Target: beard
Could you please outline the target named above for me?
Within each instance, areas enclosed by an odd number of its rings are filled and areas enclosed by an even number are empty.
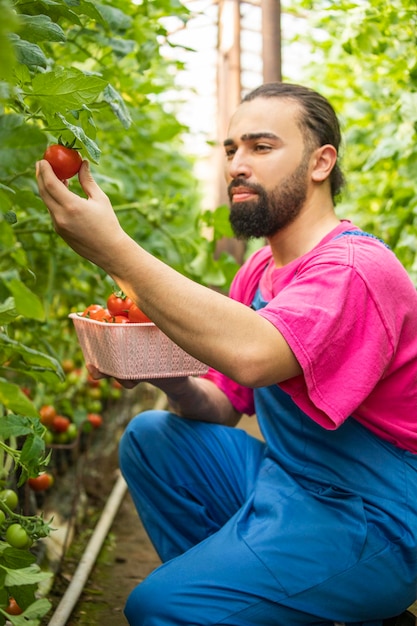
[[[268,193],[261,185],[249,184],[242,179],[236,178],[229,184],[228,191],[231,209],[229,219],[236,238],[247,240],[253,238],[270,237],[293,222],[300,212],[305,202],[307,195],[307,181],[308,159],[306,155],[293,173],[289,175]],[[233,203],[232,188],[242,186],[257,193],[257,199]]]

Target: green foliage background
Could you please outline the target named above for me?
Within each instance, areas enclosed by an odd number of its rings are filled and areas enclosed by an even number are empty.
[[[329,98],[334,105],[341,120],[345,142],[342,161],[347,180],[347,186],[339,204],[339,216],[348,217],[364,228],[382,237],[393,249],[409,272],[413,280],[417,284],[417,6],[416,0],[345,0],[338,2],[331,0],[302,0],[286,8],[306,22],[296,39],[310,50],[304,70],[305,82]]]

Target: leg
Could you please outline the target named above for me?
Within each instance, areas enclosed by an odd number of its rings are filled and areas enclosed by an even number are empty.
[[[240,507],[252,489],[264,451],[264,444],[239,429],[183,419],[163,411],[148,411],[136,417],[128,426],[120,444],[120,465],[136,507],[146,530],[158,553],[163,561],[175,557],[218,530]]]
[[[156,570],[130,594],[124,611],[130,626],[212,626],[221,624],[225,626],[333,626],[333,623],[276,603],[263,597],[264,589],[272,590],[275,585],[275,581],[268,570],[240,537],[234,517],[223,528],[182,555],[166,563]]]

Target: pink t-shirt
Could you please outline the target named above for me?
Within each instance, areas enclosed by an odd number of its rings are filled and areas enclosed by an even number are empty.
[[[393,253],[376,238],[359,234],[337,235],[348,230],[359,231],[349,223],[342,223],[325,237],[315,249],[282,268],[274,268],[269,245],[258,251],[240,268],[231,287],[229,296],[250,306],[259,285],[262,297],[269,303],[257,313],[269,320],[283,335],[296,356],[303,370],[303,375],[282,382],[280,386],[306,414],[326,429],[335,429],[351,416],[378,436],[404,449],[417,453],[417,292],[408,275]],[[241,386],[212,369],[206,375],[224,391],[238,411],[249,414],[255,413],[252,390]]]

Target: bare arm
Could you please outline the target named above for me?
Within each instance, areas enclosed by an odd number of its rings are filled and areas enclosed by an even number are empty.
[[[283,337],[271,323],[247,307],[188,279],[149,254],[129,237],[122,229],[107,197],[96,184],[89,173],[86,163],[81,168],[79,178],[88,199],[79,198],[57,179],[47,162],[41,161],[38,165],[38,177],[40,193],[52,216],[56,230],[76,252],[104,269],[115,281],[172,340],[192,355],[244,385],[251,387],[273,384],[299,374],[301,369],[292,351]]]
[[[225,394],[211,381],[203,378],[196,378],[189,377],[178,379],[161,379],[153,383],[164,391],[167,395],[169,402],[172,411],[185,418],[222,424],[230,426],[235,426],[241,417],[240,413],[236,411]]]

